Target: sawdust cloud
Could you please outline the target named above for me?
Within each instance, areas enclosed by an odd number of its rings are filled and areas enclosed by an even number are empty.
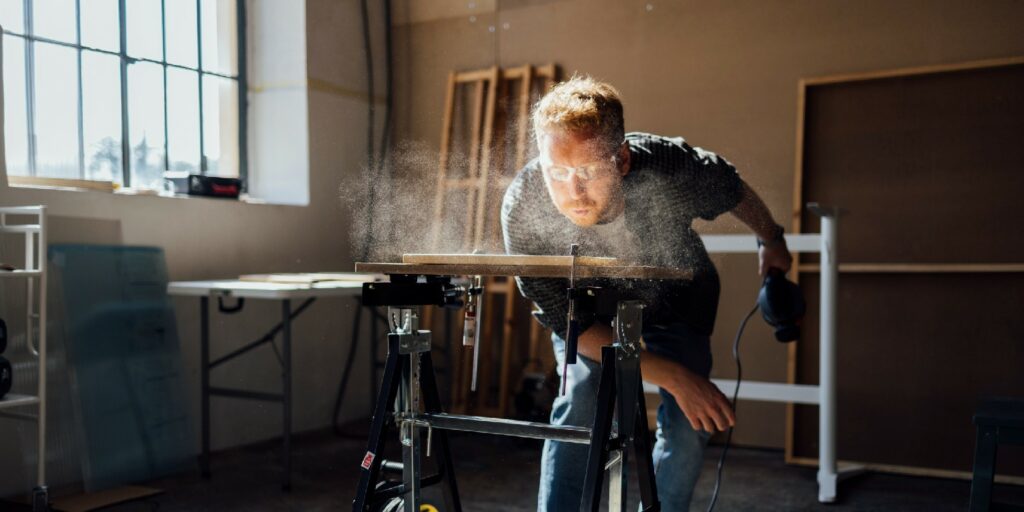
[[[339,190],[341,201],[351,212],[350,234],[351,252],[357,261],[399,262],[403,253],[450,253],[472,251],[463,244],[470,201],[458,194],[448,194],[440,221],[435,223],[439,162],[440,156],[437,150],[429,148],[424,142],[398,142],[389,155],[386,166],[366,166],[358,173],[342,181]],[[464,154],[453,152],[449,157],[449,169],[458,170],[468,168],[469,160]]]

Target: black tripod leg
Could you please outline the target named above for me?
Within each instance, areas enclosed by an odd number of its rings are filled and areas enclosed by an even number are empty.
[[[444,479],[443,495],[447,512],[461,512],[461,505],[446,431],[439,429],[432,434],[434,446],[432,448],[432,452],[437,459],[438,474]],[[424,406],[427,413],[443,413],[430,351],[421,355],[421,387],[423,391]]]
[[[599,511],[605,465],[608,453],[607,448],[611,425],[614,411],[616,379],[615,364],[615,347],[605,346],[602,349],[601,372],[596,411],[591,435],[580,511]]]
[[[633,446],[636,459],[639,486],[642,510],[646,512],[658,512],[660,508],[660,503],[657,496],[656,483],[652,455],[652,448],[649,435],[649,427],[644,393],[641,386],[636,396],[637,404],[636,426],[634,431]]]
[[[399,353],[397,335],[388,335],[388,352],[383,377],[376,401],[369,435],[367,451],[361,463],[362,471],[356,497],[353,503],[353,512],[366,512],[373,499],[376,484],[379,477],[381,458],[381,452],[384,446],[384,432],[388,412],[395,400],[399,383],[399,367],[402,359]]]

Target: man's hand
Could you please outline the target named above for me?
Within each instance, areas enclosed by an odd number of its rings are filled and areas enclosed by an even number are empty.
[[[767,273],[769,269],[774,268],[778,269],[785,273],[789,271],[792,265],[792,256],[788,249],[784,240],[780,240],[774,242],[762,245],[759,249],[759,275],[763,278]]]
[[[712,382],[705,378],[692,372],[684,367],[681,367],[672,385],[665,387],[673,396],[694,429],[710,432],[723,431],[735,425],[735,415],[728,399]]]

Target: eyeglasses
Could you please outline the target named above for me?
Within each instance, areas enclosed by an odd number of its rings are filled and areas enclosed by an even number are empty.
[[[544,169],[550,178],[556,181],[568,182],[574,173],[579,181],[588,181],[596,179],[609,174],[609,170],[613,167],[617,159],[615,155],[606,160],[598,161],[576,167],[565,166],[561,165],[545,165]]]

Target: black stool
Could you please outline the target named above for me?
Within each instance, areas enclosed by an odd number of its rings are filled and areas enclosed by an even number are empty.
[[[1024,398],[1000,398],[983,399],[976,410],[974,421],[977,428],[976,447],[973,470],[969,510],[973,512],[989,511],[992,504],[1003,510],[1024,510],[1023,508],[991,503],[991,493],[995,472],[996,452],[998,443],[1024,445]]]

